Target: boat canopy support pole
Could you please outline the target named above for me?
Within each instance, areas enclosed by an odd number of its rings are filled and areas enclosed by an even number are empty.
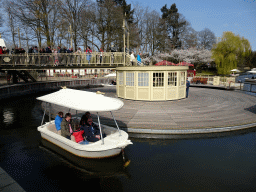
[[[119,132],[119,136],[121,136],[121,132],[118,125],[116,120],[111,110],[110,112],[114,120]]]
[[[98,113],[97,111],[98,123],[100,130],[100,134],[102,142],[102,145],[104,145],[104,140],[102,135],[102,131],[101,127],[100,120]]]
[[[49,123],[51,120],[51,103],[49,103]]]
[[[44,120],[44,118],[46,113],[47,103],[45,103],[45,107],[43,116],[41,124],[42,127]]]

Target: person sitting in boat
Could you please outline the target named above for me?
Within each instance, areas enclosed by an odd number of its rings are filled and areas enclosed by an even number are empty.
[[[89,111],[88,111],[81,117],[80,124],[82,126],[84,126],[86,123],[89,117],[91,117],[91,115]]]
[[[62,120],[61,125],[61,135],[66,138],[71,139],[71,134],[73,133],[74,125],[71,118],[72,118],[72,115],[70,113],[66,113],[65,116],[66,117]]]
[[[87,141],[91,142],[95,142],[100,140],[100,132],[99,127],[95,124],[93,123],[92,118],[89,116],[85,117],[82,123],[84,124],[81,125],[81,129],[84,130],[84,133]]]
[[[57,115],[55,119],[55,125],[57,132],[57,134],[61,135],[61,124],[63,117],[63,112],[60,111]]]
[[[79,125],[77,125],[76,127],[75,125],[75,130],[73,132],[73,136],[75,137],[75,141],[80,144],[85,145],[85,144],[89,144],[90,143],[86,140],[85,139],[83,135],[84,135],[84,130],[81,129]]]

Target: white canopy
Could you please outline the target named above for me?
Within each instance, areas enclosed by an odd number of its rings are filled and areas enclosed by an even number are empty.
[[[72,109],[84,111],[111,111],[120,109],[124,104],[120,99],[112,98],[101,95],[103,94],[98,94],[91,92],[65,88],[67,89],[62,89],[56,92],[43,96],[36,98],[39,100],[58,105],[66,107]]]

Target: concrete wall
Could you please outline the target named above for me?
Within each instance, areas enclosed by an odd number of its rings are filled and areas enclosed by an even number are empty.
[[[64,86],[69,87],[85,87],[98,85],[105,84],[109,84],[111,81],[111,79],[105,78],[99,78],[97,79],[89,79],[77,80],[61,81],[41,82],[30,83],[22,84],[9,85],[0,87],[0,99],[9,98],[9,97],[22,95],[34,93],[41,91],[56,90]]]

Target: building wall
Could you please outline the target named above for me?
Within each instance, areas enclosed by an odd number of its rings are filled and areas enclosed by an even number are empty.
[[[116,69],[117,73],[117,96],[122,98],[136,100],[147,100],[151,101],[170,100],[175,100],[185,98],[186,94],[186,82],[187,72],[188,66],[159,66],[157,67],[119,67]]]

